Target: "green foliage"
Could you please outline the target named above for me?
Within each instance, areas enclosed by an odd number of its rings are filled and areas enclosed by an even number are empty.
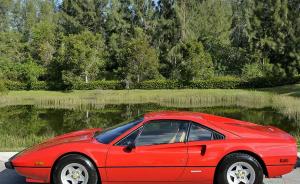
[[[134,83],[138,83],[145,80],[154,79],[159,76],[158,67],[159,69],[159,62],[158,55],[155,49],[151,47],[148,41],[146,36],[141,29],[136,29],[135,37],[128,41],[125,45],[122,51],[123,59],[119,65],[118,71],[121,75],[121,79],[125,79],[130,81]]]
[[[30,90],[47,90],[48,88],[48,86],[46,82],[44,81],[36,81],[32,83],[30,87]]]
[[[63,82],[66,86],[70,86],[72,82],[71,83],[73,76],[75,81],[80,80],[84,80],[88,82],[100,77],[101,72],[103,72],[106,60],[105,59],[106,55],[104,47],[104,42],[101,34],[94,34],[88,31],[86,31],[79,34],[66,36],[64,37],[59,50],[57,61],[60,67],[60,71],[62,76],[61,78]]]
[[[168,63],[170,67],[172,67],[171,79],[180,80],[187,82],[195,80],[204,79],[208,79],[212,77],[214,72],[212,60],[210,54],[205,51],[203,46],[201,43],[191,40],[193,41],[188,41],[181,43],[177,45],[169,52],[168,57]]]
[[[16,32],[0,32],[0,62],[4,60],[10,62],[21,62],[24,57],[23,48],[24,50],[24,43],[21,42],[22,36],[20,33]],[[5,67],[2,65],[0,65],[0,67]]]
[[[294,77],[267,77],[255,78],[251,80],[250,80],[242,85],[243,88],[263,88],[279,86],[298,83],[300,82],[300,77],[298,76]]]
[[[26,83],[24,83],[16,81],[4,81],[5,85],[8,90],[27,90],[28,88]]]
[[[46,83],[38,81],[46,81],[49,88],[54,89],[73,89],[77,84],[92,83],[96,81],[107,81],[114,80],[123,81],[123,86],[133,88],[150,84],[139,84],[151,80],[179,81],[185,85],[197,81],[212,80],[216,77],[231,75],[240,77],[246,80],[251,80],[263,78],[292,78],[300,72],[300,51],[299,43],[300,31],[299,0],[160,0],[90,0],[86,1],[78,0],[64,0],[60,1],[50,0],[37,1],[33,0],[20,1],[0,0],[0,70],[3,80],[26,83],[28,89],[42,89]],[[165,82],[160,82],[156,87],[163,86]]]
[[[154,80],[144,81],[135,85],[134,88],[139,89],[178,89],[183,87],[183,86],[179,81],[171,80],[165,80],[159,79],[161,80]]]
[[[196,89],[234,89],[241,88],[244,81],[243,81],[240,79],[233,77],[219,77],[208,80],[204,80],[192,81],[189,85],[188,87]]]
[[[73,73],[69,71],[62,71],[62,80],[64,87],[65,90],[70,90],[74,89],[75,85],[81,81],[80,79],[81,78],[77,76]]]
[[[195,35],[195,38],[203,41],[206,40],[215,41],[219,42],[223,44],[230,44],[230,33],[232,21],[232,10],[231,1],[227,0],[226,1],[222,0],[191,0],[190,3],[192,4],[187,18],[192,20],[189,21],[189,26],[192,31]]]
[[[37,62],[42,65],[45,66],[49,65],[52,60],[54,56],[55,48],[54,49],[55,41],[55,31],[56,27],[53,23],[45,22],[40,22],[35,25],[32,31],[33,36],[31,44],[32,48],[31,52],[33,56],[36,56]]]
[[[21,74],[23,81],[27,83],[28,87],[28,89],[30,89],[32,84],[38,81],[39,77],[43,75],[44,73],[44,68],[41,67],[31,60],[29,60],[24,63],[22,69]]]
[[[4,82],[5,81],[0,80],[0,95],[6,93],[7,92],[7,88]]]
[[[264,73],[262,69],[262,66],[257,63],[253,63],[251,64],[247,64],[243,67],[242,72],[242,78],[248,80],[248,79],[259,78],[264,76]]]
[[[61,13],[62,11],[61,18],[62,18],[61,22],[60,22],[62,26],[67,34],[77,34],[84,30],[88,30],[94,32],[97,30],[98,21],[101,20],[97,13],[97,6],[96,1],[90,0],[86,1],[78,0],[64,0],[61,5]]]
[[[289,76],[296,76],[299,72],[300,61],[299,58],[300,49],[299,46],[299,29],[297,33],[297,28],[292,25],[299,20],[299,2],[293,6],[288,5],[296,2],[292,1],[290,2],[287,0],[278,0],[274,1],[266,0],[255,0],[254,6],[252,10],[253,14],[250,19],[250,25],[247,30],[247,31],[252,33],[249,37],[252,51],[261,55],[261,60],[268,58],[272,64],[276,64],[285,70],[285,73]],[[292,14],[296,11],[298,11],[298,15]]]
[[[80,90],[90,90],[99,89],[106,90],[110,89],[111,90],[124,89],[124,86],[122,82],[118,81],[93,81],[89,83],[79,82],[74,85],[73,89]]]

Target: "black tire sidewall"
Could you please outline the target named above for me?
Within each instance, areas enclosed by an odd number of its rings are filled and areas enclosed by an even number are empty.
[[[88,173],[89,177],[89,179],[88,184],[98,184],[98,177],[97,170],[91,161],[83,156],[79,155],[71,154],[73,155],[69,155],[65,156],[59,160],[59,161],[56,165],[53,171],[52,178],[53,184],[62,184],[61,179],[61,173],[64,167],[70,164],[75,163],[83,165],[86,169]]]
[[[263,170],[261,166],[257,160],[253,157],[249,155],[245,154],[232,154],[234,155],[230,155],[224,159],[217,171],[217,176],[216,181],[217,179],[217,184],[229,184],[227,180],[227,174],[229,167],[238,162],[244,162],[250,164],[253,168],[255,172],[255,180],[254,184],[262,184],[263,182]]]

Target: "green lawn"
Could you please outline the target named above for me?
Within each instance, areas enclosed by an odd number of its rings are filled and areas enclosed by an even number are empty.
[[[296,97],[300,97],[300,84],[293,84],[295,85],[290,85],[282,86],[271,88],[262,89],[261,91],[263,91],[270,92],[282,95],[284,95]]]

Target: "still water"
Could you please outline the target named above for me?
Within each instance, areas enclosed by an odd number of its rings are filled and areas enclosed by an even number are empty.
[[[255,109],[239,107],[219,107],[197,108],[178,108],[166,107],[155,104],[138,104],[132,105],[123,104],[119,105],[106,105],[99,109],[82,110],[58,109],[51,109],[39,108],[35,106],[11,106],[0,108],[0,151],[6,151],[19,150],[37,143],[51,137],[73,131],[88,128],[99,127],[103,128],[111,126],[147,112],[165,110],[180,110],[202,112],[253,122],[259,124],[276,126],[294,135],[299,135],[300,129],[299,122],[284,116],[284,115],[271,108],[267,108]]]

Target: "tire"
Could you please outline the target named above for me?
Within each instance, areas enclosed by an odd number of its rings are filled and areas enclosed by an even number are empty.
[[[53,184],[98,184],[98,174],[97,170],[91,161],[85,157],[81,155],[74,154],[70,154],[65,156],[61,158],[55,166],[53,171],[52,178]]]
[[[253,157],[247,154],[239,153],[235,153],[225,157],[218,169],[216,175],[216,183],[219,184],[233,184],[236,180],[241,181],[236,183],[251,184],[262,184],[263,182],[263,171],[262,167],[258,161]]]

